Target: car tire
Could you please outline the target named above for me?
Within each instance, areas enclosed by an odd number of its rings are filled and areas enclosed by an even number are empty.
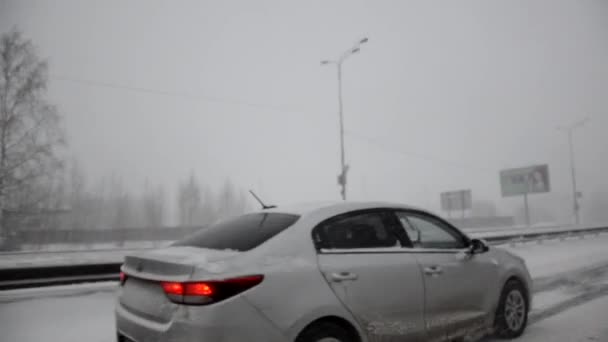
[[[504,287],[501,294],[498,307],[496,312],[494,328],[494,333],[497,337],[505,339],[513,339],[522,335],[527,325],[529,308],[528,304],[529,302],[526,289],[520,281],[510,279]]]
[[[350,332],[339,325],[332,322],[318,322],[305,329],[297,338],[295,342],[357,342],[360,340],[350,333]]]

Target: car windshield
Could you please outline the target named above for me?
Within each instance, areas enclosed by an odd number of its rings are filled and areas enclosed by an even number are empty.
[[[175,243],[174,246],[187,246],[212,249],[225,250],[247,251],[256,247],[273,237],[295,223],[299,217],[298,215],[278,213],[252,213],[229,219],[216,223],[202,229],[196,233]]]

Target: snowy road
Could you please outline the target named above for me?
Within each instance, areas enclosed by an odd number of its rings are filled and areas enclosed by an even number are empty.
[[[56,342],[75,342],[79,341],[98,342],[116,342],[113,318],[113,307],[114,291],[74,296],[35,298],[0,304],[0,340],[4,342],[38,342],[43,341]]]
[[[49,341],[74,342],[78,341],[109,342],[114,341],[113,303],[116,283],[99,283],[95,284],[65,286],[40,289],[17,290],[0,292],[0,341],[11,341],[28,342]],[[540,245],[534,242],[505,247],[523,257],[526,261],[535,280],[557,278],[589,266],[608,265],[608,234],[589,239],[546,242]],[[550,341],[555,342],[568,341],[608,341],[605,320],[608,315],[608,297],[604,296],[579,306],[572,305],[565,311],[539,321],[532,325],[521,341],[526,342]],[[574,284],[577,286],[562,286],[535,295],[535,311],[544,310],[566,300],[570,300],[591,289],[590,283],[599,283],[608,285],[608,271],[599,280],[590,278],[586,280],[590,284]]]
[[[582,267],[591,267],[608,263],[608,234],[603,234],[598,236],[590,237],[584,239],[574,238],[570,238],[564,241],[556,240],[543,241],[541,245],[536,242],[529,242],[513,246],[507,245],[501,247],[523,257],[534,279],[544,278],[580,269]]]
[[[608,317],[608,296],[603,297],[568,310],[539,322],[528,327],[524,335],[515,341],[520,342],[604,342],[608,341]],[[492,339],[486,342],[497,342],[505,340]]]

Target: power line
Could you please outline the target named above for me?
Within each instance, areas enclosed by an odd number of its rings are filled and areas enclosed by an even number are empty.
[[[296,110],[265,104],[219,98],[202,95],[195,95],[186,93],[133,86],[108,82],[86,79],[72,78],[59,75],[50,75],[51,80],[87,85],[86,86],[125,90],[133,92],[145,93],[164,96],[177,97],[195,101],[200,101],[242,106],[261,108],[276,111],[294,111]],[[387,143],[381,141],[377,139],[358,133],[349,130],[345,130],[345,134],[366,142],[371,145],[390,153],[394,153],[409,157],[413,157],[424,160],[437,163],[448,164],[453,166],[470,170],[481,171],[486,173],[491,169],[480,167],[474,167],[456,162],[429,156],[421,153],[409,151],[405,151],[399,148],[391,147],[387,147]]]
[[[431,162],[439,163],[474,171],[486,174],[489,172],[495,172],[495,170],[477,165],[468,165],[453,161],[443,159],[412,151],[405,151],[400,148],[394,147],[389,147],[387,143],[375,138],[364,135],[353,131],[347,130],[345,133],[350,136],[365,142],[378,148],[386,152],[398,154],[408,157],[412,157]]]
[[[50,79],[57,81],[81,84],[92,87],[99,87],[124,90],[135,92],[182,98],[194,101],[198,101],[218,103],[232,105],[252,107],[268,109],[275,111],[297,111],[292,108],[288,108],[266,104],[258,103],[214,97],[203,95],[197,95],[173,91],[162,90],[133,86],[94,80],[73,78],[57,75],[51,75]]]

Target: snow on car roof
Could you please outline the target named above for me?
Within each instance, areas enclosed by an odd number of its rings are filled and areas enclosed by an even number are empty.
[[[418,210],[423,210],[412,206],[408,206],[400,203],[375,201],[363,201],[359,202],[355,201],[320,201],[318,202],[311,202],[280,206],[262,212],[270,212],[294,214],[302,216],[310,214],[314,212],[322,211],[330,215],[334,215],[350,211],[357,210],[379,208],[398,208]]]

